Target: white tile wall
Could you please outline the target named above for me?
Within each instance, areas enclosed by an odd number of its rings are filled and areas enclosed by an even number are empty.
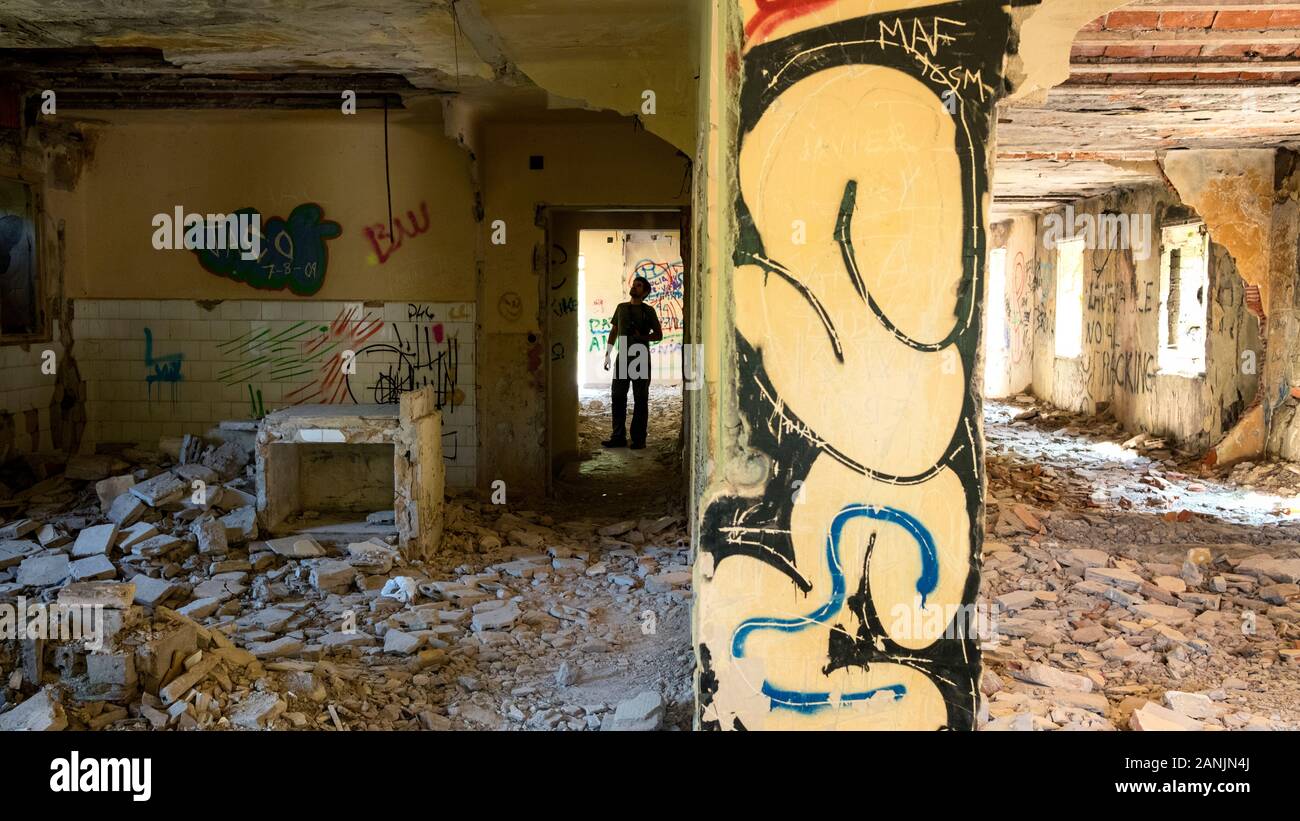
[[[58,374],[42,374],[43,353],[47,350],[55,351],[55,369],[61,365],[63,357],[63,346],[57,342],[29,344],[26,349],[17,345],[0,345],[0,414],[11,414],[15,437],[13,444],[16,452],[30,452],[53,449],[50,427],[49,410]],[[28,429],[27,412],[33,409],[37,411],[39,427],[34,437]],[[53,334],[54,341],[62,338],[56,319]]]
[[[221,420],[254,418],[250,386],[266,412],[299,403],[362,404],[396,401],[399,391],[432,383],[446,388],[443,412],[444,444],[449,486],[473,486],[478,449],[475,422],[475,324],[473,303],[388,303],[367,309],[355,302],[226,300],[209,311],[190,300],[77,300],[74,304],[74,354],[87,388],[87,448],[99,440],[152,442],[165,435],[201,434]],[[344,350],[355,351],[355,372],[344,379],[337,356]],[[152,363],[145,363],[145,328],[152,332]]]

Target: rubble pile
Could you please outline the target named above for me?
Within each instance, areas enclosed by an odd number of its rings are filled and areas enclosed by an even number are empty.
[[[304,533],[276,539],[259,535],[248,447],[187,437],[160,454],[133,451],[70,459],[63,473],[17,495],[24,516],[0,526],[0,604],[96,607],[104,625],[94,642],[50,635],[0,640],[0,729],[451,729],[455,728],[632,729],[689,722],[690,685],[688,545],[679,515],[618,522],[568,521],[461,497],[448,502],[444,551],[431,562],[406,563],[395,546],[395,533],[342,543]],[[392,512],[379,512],[371,521],[392,523]]]
[[[608,482],[638,456],[615,452],[578,473],[587,496],[528,511],[467,494],[447,500],[443,548],[428,561],[408,562],[397,548],[392,511],[376,511],[362,530],[316,528],[277,538],[258,532],[250,438],[166,440],[158,453],[134,449],[71,459],[60,475],[38,482],[3,504],[12,514],[0,528],[0,606],[57,605],[99,613],[98,642],[36,634],[0,641],[0,729],[439,729],[624,730],[689,727],[693,707],[689,551],[686,522],[673,503],[680,490],[659,472],[619,498]],[[1015,417],[1025,410],[993,403],[986,424],[989,486],[980,603],[985,609],[981,722],[984,729],[1300,729],[1293,693],[1300,684],[1300,521],[1265,510],[1245,510],[1240,488],[1192,476],[1117,430],[1105,441]]]
[[[1014,453],[990,453],[990,463],[1002,461],[1002,470],[990,468],[988,534],[984,547],[981,601],[988,615],[983,627],[985,730],[1300,729],[1300,709],[1293,696],[1300,679],[1300,524],[1283,519],[1253,526],[1204,516],[1169,515],[1122,503],[1126,497],[1081,498],[1076,490],[1078,463],[1063,453],[1030,465]],[[1149,482],[1157,471],[1145,463],[1129,475],[1134,483]],[[1041,498],[1056,498],[1051,510],[1028,503]],[[993,431],[989,439],[1006,441],[1006,429]],[[1162,476],[1186,480],[1169,470]]]

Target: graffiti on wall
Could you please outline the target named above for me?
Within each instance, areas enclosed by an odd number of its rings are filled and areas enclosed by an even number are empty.
[[[393,218],[391,234],[387,224],[379,222],[367,226],[362,230],[373,251],[370,259],[373,264],[384,264],[402,246],[405,239],[416,237],[427,232],[431,224],[426,202],[422,201],[419,206],[420,216],[424,219],[422,224],[414,211],[408,210],[406,214],[407,224],[403,223],[401,214]]]
[[[146,379],[149,400],[153,401],[153,387],[156,382],[160,385],[171,385],[171,401],[176,402],[178,385],[184,378],[182,372],[183,354],[179,352],[156,356],[153,350],[153,336],[151,328],[145,326],[144,331],[144,363],[147,370]]]
[[[1029,276],[1023,252],[1017,252],[1013,263],[1007,299],[1008,303],[1009,321],[1007,325],[1009,356],[1012,363],[1019,365],[1030,352],[1033,335],[1032,306]]]
[[[683,276],[685,268],[681,259],[671,262],[658,262],[647,258],[634,263],[626,285],[630,289],[632,280],[639,276],[648,279],[652,291],[646,302],[657,312],[666,342],[674,332],[680,341],[682,326],[682,308],[684,293]]]
[[[370,344],[357,352],[358,360],[362,362],[372,359],[380,360],[382,369],[375,381],[366,389],[370,401],[377,404],[397,404],[402,394],[429,386],[435,388],[435,407],[453,409],[464,401],[463,393],[457,386],[457,373],[459,361],[458,338],[444,333],[444,326],[440,323],[418,325],[404,335],[400,327],[394,327],[395,342]]]
[[[972,386],[980,330],[984,245],[982,201],[988,190],[984,151],[1009,21],[996,3],[984,0],[833,23],[752,47],[743,60],[734,288],[737,361],[736,403],[748,435],[748,451],[732,458],[765,468],[761,489],[723,485],[703,508],[701,530],[707,581],[700,592],[699,652],[702,726],[709,728],[813,727],[973,728],[978,700],[978,654],[973,615],[983,523],[978,395]],[[796,222],[806,227],[805,242],[791,236]]]
[[[296,296],[310,296],[318,292],[323,284],[328,264],[328,241],[341,235],[340,223],[324,219],[324,209],[316,203],[303,203],[294,208],[288,218],[273,217],[265,221],[261,255],[257,259],[244,260],[239,249],[194,250],[202,267],[209,272],[248,284],[258,289],[279,290],[287,288]],[[235,214],[253,214],[254,208],[239,209]]]
[[[593,317],[588,320],[588,332],[590,340],[587,349],[588,353],[603,351],[607,347],[609,332],[612,326],[612,319],[603,317]]]
[[[437,407],[453,410],[465,400],[457,381],[459,350],[457,336],[447,333],[432,306],[412,304],[408,306],[408,323],[391,323],[392,341],[375,339],[387,325],[378,314],[355,306],[343,308],[328,325],[301,320],[275,331],[268,325],[217,344],[221,356],[240,360],[217,371],[216,379],[226,385],[247,383],[254,416],[265,415],[260,392],[252,386],[262,382],[302,383],[283,394],[284,404],[397,404],[402,393],[433,385]],[[352,358],[355,372],[350,374],[345,358]]]

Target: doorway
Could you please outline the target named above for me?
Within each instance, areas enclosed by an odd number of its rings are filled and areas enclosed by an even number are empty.
[[[659,209],[548,209],[547,338],[550,352],[548,387],[548,443],[551,467],[549,491],[555,496],[589,503],[614,515],[634,515],[641,509],[658,509],[681,502],[685,490],[683,450],[686,436],[682,397],[684,344],[688,337],[689,257],[684,238],[690,236],[686,208]],[[651,388],[647,446],[644,450],[604,449],[601,444],[612,432],[611,373],[602,366],[610,325],[617,304],[628,301],[631,281],[640,275],[649,280],[652,291],[646,302],[659,316],[665,339],[651,346]],[[627,414],[629,423],[634,403],[629,393]]]

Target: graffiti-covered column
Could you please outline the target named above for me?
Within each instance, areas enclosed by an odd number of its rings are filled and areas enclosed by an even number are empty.
[[[725,284],[709,294],[704,342],[725,348],[709,401],[708,482],[698,508],[697,612],[698,722],[702,728],[972,729],[978,706],[979,659],[974,614],[983,523],[983,470],[977,354],[979,348],[991,126],[1013,20],[1001,3],[982,0],[863,14],[885,2],[745,0],[735,43],[724,24],[714,34],[714,70],[732,74],[715,82],[713,94],[736,93],[736,107],[712,106],[723,125],[710,169],[728,218],[714,221],[709,240]]]

